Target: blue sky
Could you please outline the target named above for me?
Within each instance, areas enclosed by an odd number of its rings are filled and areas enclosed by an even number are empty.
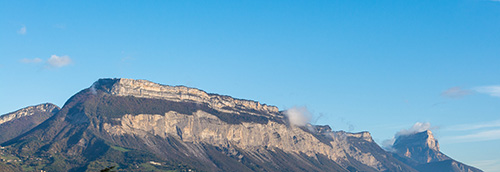
[[[500,147],[500,80],[500,2],[484,0],[446,1],[414,1],[210,1],[90,1],[78,2],[56,1],[0,1],[0,113],[4,114],[29,105],[51,102],[61,106],[71,95],[89,86],[99,78],[114,77],[145,79],[164,84],[196,87],[209,92],[250,99],[277,106],[282,110],[296,106],[306,106],[315,116],[313,122],[331,125],[334,130],[370,131],[378,144],[393,137],[396,132],[409,128],[419,122],[432,129],[439,141],[443,152],[460,161],[490,171],[500,171]]]

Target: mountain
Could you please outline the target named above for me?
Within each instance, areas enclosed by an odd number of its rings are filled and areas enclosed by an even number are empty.
[[[32,129],[44,121],[52,116],[59,111],[59,107],[53,104],[47,103],[38,105],[35,106],[31,106],[18,110],[17,111],[0,116],[0,143],[4,142],[11,139],[23,134],[28,131]]]
[[[403,158],[398,154],[393,154],[382,149],[375,143],[369,132],[352,133],[341,131],[332,131],[330,127],[309,124],[297,126],[290,123],[287,115],[276,107],[249,100],[239,99],[228,96],[208,93],[199,89],[182,86],[167,86],[144,80],[120,79],[100,79],[90,86],[71,97],[57,113],[26,133],[2,143],[1,155],[8,155],[11,162],[0,166],[7,166],[15,171],[21,169],[27,171],[96,171],[113,166],[119,171],[299,171],[417,171],[415,164],[410,158]]]
[[[447,156],[439,150],[439,143],[434,137],[430,129],[425,131],[407,135],[402,135],[397,138],[394,143],[393,148],[395,151],[394,156],[418,170],[420,171],[437,172],[481,172],[481,170],[464,164],[454,160]]]

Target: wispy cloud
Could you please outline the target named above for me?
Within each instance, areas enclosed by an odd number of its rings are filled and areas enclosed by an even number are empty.
[[[21,63],[30,64],[34,64],[45,63],[45,67],[48,68],[58,68],[66,66],[72,63],[73,62],[71,58],[69,56],[65,55],[63,56],[51,55],[50,59],[44,60],[40,58],[32,58],[34,59],[25,58],[20,60]]]
[[[444,137],[441,139],[445,142],[452,143],[475,142],[487,141],[492,140],[500,140],[500,119],[495,120],[479,123],[464,124],[456,125],[444,128],[445,131],[454,131],[460,133],[459,135]]]
[[[464,124],[452,126],[444,128],[444,130],[459,131],[476,130],[480,129],[493,128],[500,127],[500,120],[494,120],[496,121],[491,121],[487,122],[470,124]]]
[[[396,137],[400,136],[413,134],[421,132],[428,130],[432,129],[430,128],[434,128],[436,127],[431,127],[431,124],[428,122],[423,122],[425,123],[420,122],[416,122],[411,128],[407,129],[403,129],[396,133]]]
[[[344,118],[345,117],[341,117],[339,118],[341,123],[345,124],[348,128],[347,132],[348,131],[350,132],[353,131],[355,129],[355,125],[354,124],[353,125],[351,121]]]
[[[445,141],[453,143],[472,142],[476,142],[494,140],[500,140],[500,129],[491,129],[493,130],[482,131],[471,134],[464,135],[458,136],[446,137],[441,140],[447,140]]]
[[[72,63],[72,59],[68,56],[67,55],[63,56],[52,55],[47,61],[47,65],[50,67],[58,68],[66,66]]]
[[[18,34],[25,35],[27,33],[27,29],[26,26],[22,26],[17,32]]]
[[[500,97],[500,85],[492,85],[490,86],[483,86],[475,87],[471,89],[464,89],[460,87],[452,87],[446,90],[441,93],[441,96],[454,99],[461,98],[465,96],[470,95],[475,93],[486,94],[495,97]]]
[[[467,95],[468,95],[472,94],[472,91],[464,89],[463,89],[460,87],[453,87],[446,90],[441,93],[441,96],[449,98],[461,98]]]
[[[27,58],[24,58],[20,60],[22,63],[39,63],[43,62],[43,60],[39,58],[35,58],[31,59]]]
[[[500,97],[500,87],[499,85],[496,85],[492,86],[486,86],[478,87],[474,88],[475,91],[480,93],[487,94],[491,96],[498,97]]]

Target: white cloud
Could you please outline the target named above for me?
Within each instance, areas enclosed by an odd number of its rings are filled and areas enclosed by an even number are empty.
[[[447,127],[445,130],[451,131],[462,132],[466,132],[466,134],[462,134],[457,136],[452,136],[441,138],[445,142],[453,143],[472,142],[476,142],[494,140],[500,140],[500,120],[494,120],[486,122],[469,124],[464,124]]]
[[[428,122],[423,123],[419,122],[416,122],[411,128],[407,129],[403,129],[396,133],[396,137],[404,135],[408,135],[417,133],[432,129],[431,128],[431,124]]]
[[[17,32],[18,34],[25,35],[27,31],[27,30],[26,26],[22,26]]]
[[[288,117],[289,121],[292,125],[299,126],[304,126],[308,123],[309,123],[312,117],[312,113],[305,107],[292,107],[284,112],[284,114]]]
[[[41,63],[43,60],[39,58],[30,59],[26,58],[24,58],[20,61],[23,63]]]
[[[472,93],[470,90],[466,90],[459,87],[452,87],[442,92],[441,95],[442,96],[449,98],[461,98]]]
[[[488,86],[478,87],[474,88],[474,90],[480,93],[487,94],[491,96],[498,97],[500,97],[500,86],[496,85],[497,86]]]
[[[44,67],[49,68],[58,68],[66,66],[72,63],[72,59],[68,56],[67,55],[63,56],[51,55],[50,59],[44,60],[40,58],[35,58],[31,59],[27,58],[21,59],[20,62],[23,63],[29,64],[31,63],[36,64],[44,62],[47,65]]]
[[[50,67],[54,67],[58,68],[61,67],[66,66],[72,63],[72,60],[67,55],[63,56],[52,55],[47,61],[47,63]]]

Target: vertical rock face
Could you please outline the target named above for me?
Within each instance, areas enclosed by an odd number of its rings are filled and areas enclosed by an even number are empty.
[[[31,106],[18,110],[17,111],[0,116],[0,143],[4,142],[25,133],[55,114],[59,111],[59,107],[54,104],[47,103],[38,105],[35,106]]]
[[[398,137],[394,143],[393,147],[400,156],[404,156],[408,158],[412,159],[420,163],[427,163],[446,160],[451,159],[439,151],[439,146],[438,142],[434,137],[430,130],[426,130],[426,131],[409,135],[403,135]]]
[[[193,143],[200,142],[228,149],[236,148],[240,148],[244,150],[254,150],[265,147],[272,148],[278,148],[286,152],[299,154],[303,153],[309,156],[313,156],[317,154],[321,154],[333,160],[347,156],[333,140],[329,143],[322,143],[313,135],[297,127],[291,128],[285,125],[270,121],[266,124],[250,123],[245,122],[241,124],[228,124],[220,120],[214,115],[201,111],[197,111],[191,115],[181,114],[172,111],[161,115],[159,114],[149,114],[127,115],[115,120],[120,122],[119,126],[105,123],[102,128],[113,135],[128,135],[133,134],[137,137],[146,137],[150,134],[164,138],[173,137],[184,142]]]
[[[482,170],[480,170],[466,165],[461,163],[454,160],[442,153],[439,149],[439,145],[438,141],[434,137],[430,129],[425,131],[408,135],[402,135],[397,138],[394,143],[393,147],[395,151],[395,156],[400,158],[399,159],[420,171],[438,172],[441,171],[464,172],[478,172]]]

